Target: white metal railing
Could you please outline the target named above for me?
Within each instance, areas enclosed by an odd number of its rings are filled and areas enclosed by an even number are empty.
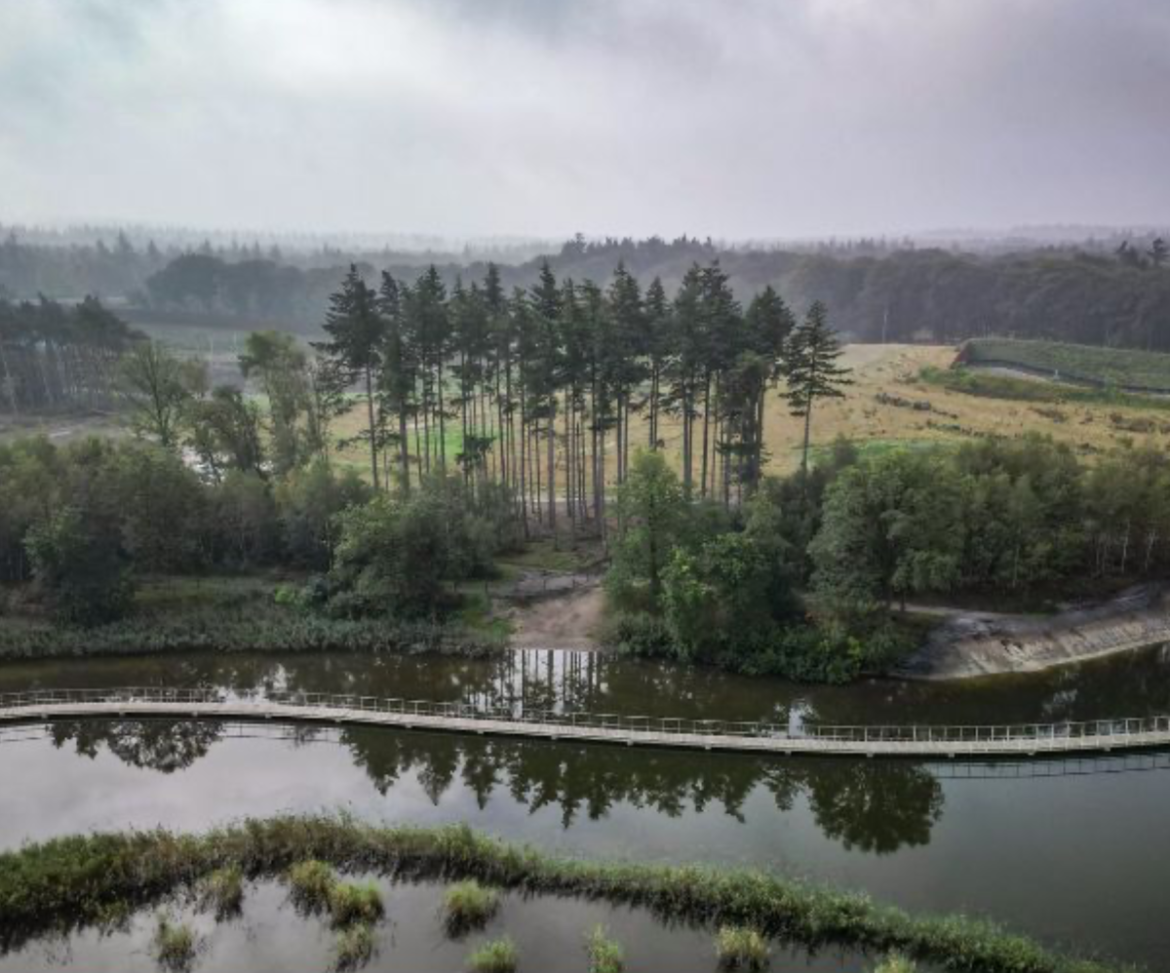
[[[274,705],[295,715],[296,710],[358,711],[444,721],[472,721],[626,732],[630,737],[671,735],[802,740],[855,744],[875,743],[930,744],[1055,745],[1083,739],[1086,744],[1123,745],[1125,739],[1165,735],[1170,743],[1170,715],[1043,723],[944,725],[846,725],[810,724],[793,731],[788,725],[763,721],[737,721],[596,713],[566,713],[505,707],[482,707],[464,703],[311,692],[276,692],[239,698],[216,688],[117,687],[113,688],[39,690],[0,694],[0,710],[35,710],[39,707],[104,704],[103,709],[116,709],[117,704],[221,704],[226,712],[237,713],[251,705]]]

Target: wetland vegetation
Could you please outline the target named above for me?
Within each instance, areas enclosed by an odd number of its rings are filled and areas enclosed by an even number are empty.
[[[253,878],[276,874],[309,859],[349,869],[373,870],[413,880],[475,878],[495,886],[538,894],[581,896],[643,907],[664,919],[720,924],[720,955],[736,964],[756,968],[767,952],[761,934],[813,945],[834,943],[882,952],[893,950],[951,969],[998,973],[1106,973],[1119,968],[1104,961],[1068,957],[991,922],[960,916],[916,916],[858,895],[757,871],[563,859],[488,838],[462,826],[434,829],[371,826],[343,817],[258,818],[201,835],[180,835],[162,831],[99,834],[59,839],[0,854],[0,912],[4,917],[2,946],[9,949],[33,935],[102,923],[171,895],[217,869],[235,866]],[[331,910],[341,888],[359,908],[342,910],[342,925],[356,918],[368,924],[381,916],[381,897],[360,886],[334,885],[328,896]],[[485,964],[515,963],[515,950],[498,941],[482,948]],[[177,948],[189,939],[168,927],[166,942]]]

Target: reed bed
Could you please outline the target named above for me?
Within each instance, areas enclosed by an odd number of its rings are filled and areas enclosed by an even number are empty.
[[[896,953],[946,969],[984,973],[1116,973],[1129,967],[1063,953],[991,921],[960,915],[913,915],[862,895],[756,870],[566,859],[482,835],[463,825],[434,828],[375,826],[334,814],[253,819],[198,835],[152,830],[65,837],[0,854],[0,949],[42,934],[98,923],[188,889],[214,870],[237,865],[248,878],[282,875],[292,866],[314,859],[344,871],[374,872],[397,880],[476,880],[488,886],[531,894],[567,895],[645,908],[664,919],[704,924],[752,927],[763,937],[811,946],[838,945],[883,954]]]

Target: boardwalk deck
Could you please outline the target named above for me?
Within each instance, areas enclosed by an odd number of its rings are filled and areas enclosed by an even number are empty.
[[[92,690],[50,690],[0,695],[0,723],[88,719],[151,718],[266,721],[365,726],[627,745],[788,755],[933,758],[1012,757],[1170,748],[1170,716],[1041,724],[958,726],[808,726],[794,730],[778,724],[594,714],[528,713],[477,710],[461,704],[310,693],[275,694],[263,697],[236,697],[212,689],[131,688]]]

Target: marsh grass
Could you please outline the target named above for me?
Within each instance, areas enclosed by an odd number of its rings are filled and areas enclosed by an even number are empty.
[[[589,962],[589,973],[623,973],[625,966],[624,951],[620,944],[608,937],[608,932],[604,926],[598,925],[586,937],[586,951]]]
[[[350,883],[335,883],[328,893],[328,903],[333,925],[340,928],[356,925],[372,925],[384,915],[384,906],[381,891],[372,881],[364,884]]]
[[[196,954],[196,939],[193,930],[186,924],[173,922],[165,916],[159,916],[152,942],[152,952],[159,966],[173,973],[181,973],[191,968]]]
[[[218,922],[237,916],[241,913],[244,892],[243,887],[244,876],[241,867],[233,864],[215,870],[203,879],[199,893],[199,904],[201,908],[212,911]]]
[[[323,911],[330,903],[330,899],[336,884],[336,879],[332,868],[324,862],[314,859],[294,863],[288,870],[286,878],[290,888],[290,896],[299,910],[307,912]]]
[[[510,937],[504,937],[486,943],[474,950],[468,957],[468,967],[475,973],[514,973],[518,964],[518,951]]]
[[[269,603],[252,603],[245,608],[208,606],[136,613],[118,621],[85,629],[38,619],[0,617],[0,659],[42,659],[67,657],[134,656],[200,651],[305,653],[333,651],[411,655],[429,653],[487,659],[507,648],[507,632],[490,625],[475,631],[455,620],[434,622],[371,618],[356,619],[334,618]]]
[[[357,922],[342,929],[337,933],[334,944],[334,969],[341,971],[350,971],[365,965],[373,957],[376,947],[376,940],[373,925],[367,922]]]
[[[715,951],[721,968],[731,970],[759,971],[765,969],[769,963],[770,949],[766,939],[755,929],[746,926],[720,926],[715,938]]]
[[[899,953],[890,953],[874,968],[874,973],[916,973],[916,964]]]
[[[471,930],[481,928],[497,913],[499,906],[499,893],[494,889],[483,887],[475,878],[453,884],[444,894],[443,911],[444,925],[451,936],[459,936]]]
[[[481,835],[464,826],[429,828],[368,826],[343,816],[320,815],[254,819],[199,835],[153,830],[65,837],[0,853],[0,950],[42,934],[103,922],[108,916],[130,912],[182,890],[217,869],[236,864],[251,877],[275,876],[312,858],[343,869],[382,873],[400,880],[468,879],[521,893],[578,896],[617,905],[643,907],[664,920],[754,928],[764,937],[816,947],[831,945],[857,948],[880,954],[893,952],[952,970],[985,973],[1115,973],[1128,968],[1101,960],[1072,957],[989,921],[962,916],[921,916],[879,903],[862,894],[845,892],[763,871],[626,862],[618,863],[565,859]]]

